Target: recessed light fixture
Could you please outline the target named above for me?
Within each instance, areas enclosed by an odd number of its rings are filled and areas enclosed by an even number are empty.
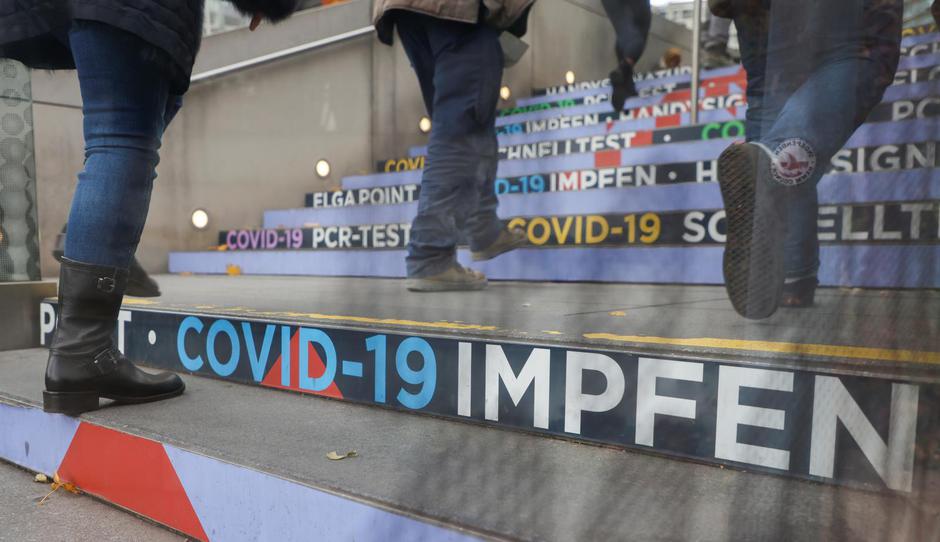
[[[507,101],[512,97],[512,93],[510,87],[506,85],[503,85],[500,90],[500,97],[503,101]]]
[[[568,84],[572,84],[575,82],[576,78],[575,73],[570,70],[565,73],[565,80]]]
[[[432,122],[430,118],[426,116],[422,116],[418,123],[418,127],[421,132],[426,134],[430,132],[432,127]]]
[[[191,216],[191,220],[192,224],[196,229],[203,230],[208,226],[209,222],[209,216],[206,210],[200,208],[193,211]]]
[[[317,174],[321,178],[325,178],[329,176],[331,172],[331,166],[329,162],[325,159],[321,159],[317,161],[315,168]]]

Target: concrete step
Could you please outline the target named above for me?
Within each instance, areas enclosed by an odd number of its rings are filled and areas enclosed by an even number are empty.
[[[565,98],[569,99],[609,92],[609,79],[589,81],[580,81],[567,85],[533,89],[531,96],[518,99],[516,105],[525,106]],[[934,54],[940,52],[940,35],[936,31],[936,25],[930,24],[906,29],[901,45],[901,57]],[[676,83],[680,84],[690,80],[691,66],[680,66],[682,67],[640,74],[635,77],[639,89]],[[714,70],[707,70],[702,73],[704,79],[726,73]]]
[[[613,112],[606,103],[555,109],[545,109],[526,114],[526,118],[512,123],[498,123],[497,131],[501,152],[512,158],[515,147],[547,141],[588,137],[623,132],[638,131],[636,138],[641,141],[644,131],[673,128],[663,133],[664,141],[679,140],[689,131],[676,129],[690,124],[688,113],[691,109],[689,90],[636,99],[624,113]],[[747,108],[744,95],[745,84],[743,79],[733,79],[705,87],[701,90],[699,107],[703,114],[699,120],[702,124],[734,119],[743,119]],[[922,82],[910,83],[903,79],[888,88],[884,102],[872,111],[868,121],[903,120],[897,113],[907,107],[910,99],[929,97],[936,94],[923,93],[931,86]],[[940,54],[917,58],[917,64],[925,64],[928,58],[932,64],[918,69],[927,74],[940,62]],[[427,148],[419,146],[409,149],[410,159],[426,155]],[[929,106],[936,106],[935,100],[928,100]],[[379,162],[387,166],[388,160]],[[377,171],[387,170],[384,166]],[[406,165],[413,165],[405,159]]]
[[[516,188],[515,192],[506,193],[510,188],[503,187],[500,196],[499,214],[509,220],[513,217],[560,216],[592,213],[598,214],[690,211],[723,209],[714,160],[684,164],[667,164],[647,167],[637,166],[622,172],[623,186],[617,186],[618,176],[614,168],[584,170],[594,174],[580,172],[542,175],[539,187],[544,191],[525,193],[519,187],[527,181],[518,178],[497,180],[497,186],[507,185]],[[926,150],[926,160],[899,162],[899,166],[910,165],[914,168],[843,174],[831,173],[823,177],[818,184],[819,202],[823,205],[867,204],[908,201],[928,201],[940,198],[940,156],[936,152],[940,145],[932,141],[898,146],[902,150]],[[415,185],[414,191],[408,192],[407,203],[316,207],[265,211],[261,229],[299,228],[321,226],[410,223],[416,215],[420,185]],[[368,201],[369,197],[358,194],[369,189],[361,189],[352,196],[347,192],[344,200]],[[688,177],[671,179],[672,173],[681,168]],[[235,230],[224,230],[220,236],[220,244],[226,244],[228,233]],[[576,189],[582,178],[586,181],[594,179],[582,189]],[[873,148],[858,149],[857,155],[872,152]],[[657,184],[638,185],[648,179]],[[600,182],[612,183],[602,188]],[[229,249],[241,248],[231,243]],[[564,186],[573,186],[572,190],[564,190]]]
[[[528,121],[542,115],[561,116],[600,112],[610,109],[609,98],[609,85],[561,96],[538,97],[524,105],[519,104],[515,107],[503,109],[498,112],[497,126]],[[627,100],[624,107],[627,111],[648,104],[644,102],[651,98],[655,100],[664,97],[668,100],[690,100],[689,75],[682,75],[648,80],[638,85],[641,95]],[[927,76],[931,68],[940,63],[940,53],[926,43],[918,47],[908,47],[904,49],[907,55],[901,57],[898,66],[898,73],[919,72],[913,77]],[[709,96],[709,81],[717,82],[722,87],[724,82],[744,77],[744,71],[739,65],[706,72],[700,92],[700,97]]]
[[[693,161],[716,158],[731,141],[745,137],[743,121],[733,120],[719,123],[664,128],[637,132],[619,131],[622,127],[616,124],[612,127],[618,132],[607,133],[605,126],[585,128],[602,132],[595,135],[581,136],[582,128],[570,129],[543,133],[544,141],[502,147],[497,175],[501,177],[538,174],[591,167],[595,162],[596,156],[604,155],[604,162],[610,162],[608,154],[623,153],[622,164],[637,165]],[[861,126],[846,143],[845,148],[865,146],[899,144],[909,141],[923,141],[923,133],[936,133],[936,102],[930,97],[940,94],[940,80],[893,87],[886,92],[885,103],[896,104],[906,100],[900,96],[915,95],[914,99],[929,106],[922,110],[926,117],[922,119],[901,117],[895,122],[890,121],[895,113],[892,105],[877,117],[881,121],[867,123]],[[341,181],[342,189],[354,189],[417,183],[421,177],[421,169],[406,170],[344,177]],[[712,143],[718,150],[714,152],[695,152],[695,147],[707,148],[706,143]],[[568,164],[579,160],[581,165]]]
[[[940,341],[940,299],[933,293],[820,291],[818,307],[809,311],[783,310],[764,322],[747,322],[733,313],[721,288],[596,285],[499,284],[476,294],[406,294],[400,282],[387,280],[175,277],[160,280],[166,295],[158,300],[127,300],[121,316],[117,342],[130,357],[149,365],[272,390],[283,390],[565,439],[685,458],[731,467],[908,494],[940,491]],[[43,304],[43,339],[47,344],[55,323],[55,306]]]
[[[458,250],[457,259],[461,264],[482,271],[492,281],[534,281],[623,283],[627,284],[720,285],[724,283],[721,267],[723,246],[714,245],[643,247],[636,246],[532,248],[520,249],[486,262],[473,262],[467,249]],[[405,249],[377,249],[293,250],[176,252],[169,254],[169,269],[171,273],[269,275],[321,277],[354,277],[401,278],[405,276]],[[936,262],[940,261],[940,244],[872,245],[855,243],[821,246],[818,278],[824,286],[854,288],[940,288],[940,276]]]
[[[335,401],[233,385],[224,381],[186,376],[187,393],[180,398],[152,405],[110,407],[73,419],[38,411],[44,355],[43,350],[0,353],[0,419],[7,430],[0,433],[0,456],[40,471],[55,471],[95,496],[203,540],[471,540],[475,539],[566,540],[669,539],[726,540],[780,539],[795,540],[937,540],[936,501],[805,482],[590,446]],[[329,452],[356,450],[359,456],[335,462],[325,458]]]
[[[569,100],[610,93],[610,86],[609,77],[600,80],[578,81],[570,85],[560,86],[549,89],[534,89],[529,96],[517,98],[515,105],[521,107],[549,103],[559,100]],[[635,74],[634,78],[637,89],[641,96],[664,93],[678,89],[689,88],[691,84],[691,66],[682,66],[677,68],[664,69],[640,74]],[[741,68],[740,64],[716,69],[703,70],[701,74],[701,81],[706,84],[711,80],[737,74]]]

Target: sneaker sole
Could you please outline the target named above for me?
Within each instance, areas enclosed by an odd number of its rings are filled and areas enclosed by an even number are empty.
[[[489,260],[506,253],[526,246],[528,243],[528,239],[522,239],[517,242],[507,245],[498,250],[493,252],[487,251],[471,252],[472,261],[478,262]]]
[[[777,309],[781,301],[783,285],[783,259],[782,230],[780,221],[775,213],[756,213],[757,201],[757,184],[754,179],[758,172],[759,149],[752,144],[732,145],[723,152],[718,161],[719,184],[727,216],[727,238],[723,258],[723,270],[726,290],[733,306],[740,315],[750,319],[762,319],[771,316]]]
[[[408,279],[406,283],[406,287],[409,291],[418,292],[435,292],[458,291],[477,291],[485,289],[488,285],[487,281],[477,283],[455,282],[446,282],[423,279]]]

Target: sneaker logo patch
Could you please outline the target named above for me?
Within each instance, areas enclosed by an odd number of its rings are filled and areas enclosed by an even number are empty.
[[[775,159],[772,169],[774,179],[779,183],[788,186],[794,186],[805,182],[814,172],[816,164],[816,155],[809,143],[801,139],[794,138],[785,141],[778,145],[774,152]]]

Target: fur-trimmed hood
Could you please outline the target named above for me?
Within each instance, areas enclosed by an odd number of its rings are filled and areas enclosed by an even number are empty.
[[[246,15],[250,16],[256,13],[262,13],[268,21],[277,22],[283,20],[290,16],[297,8],[299,0],[228,0],[237,10]]]

